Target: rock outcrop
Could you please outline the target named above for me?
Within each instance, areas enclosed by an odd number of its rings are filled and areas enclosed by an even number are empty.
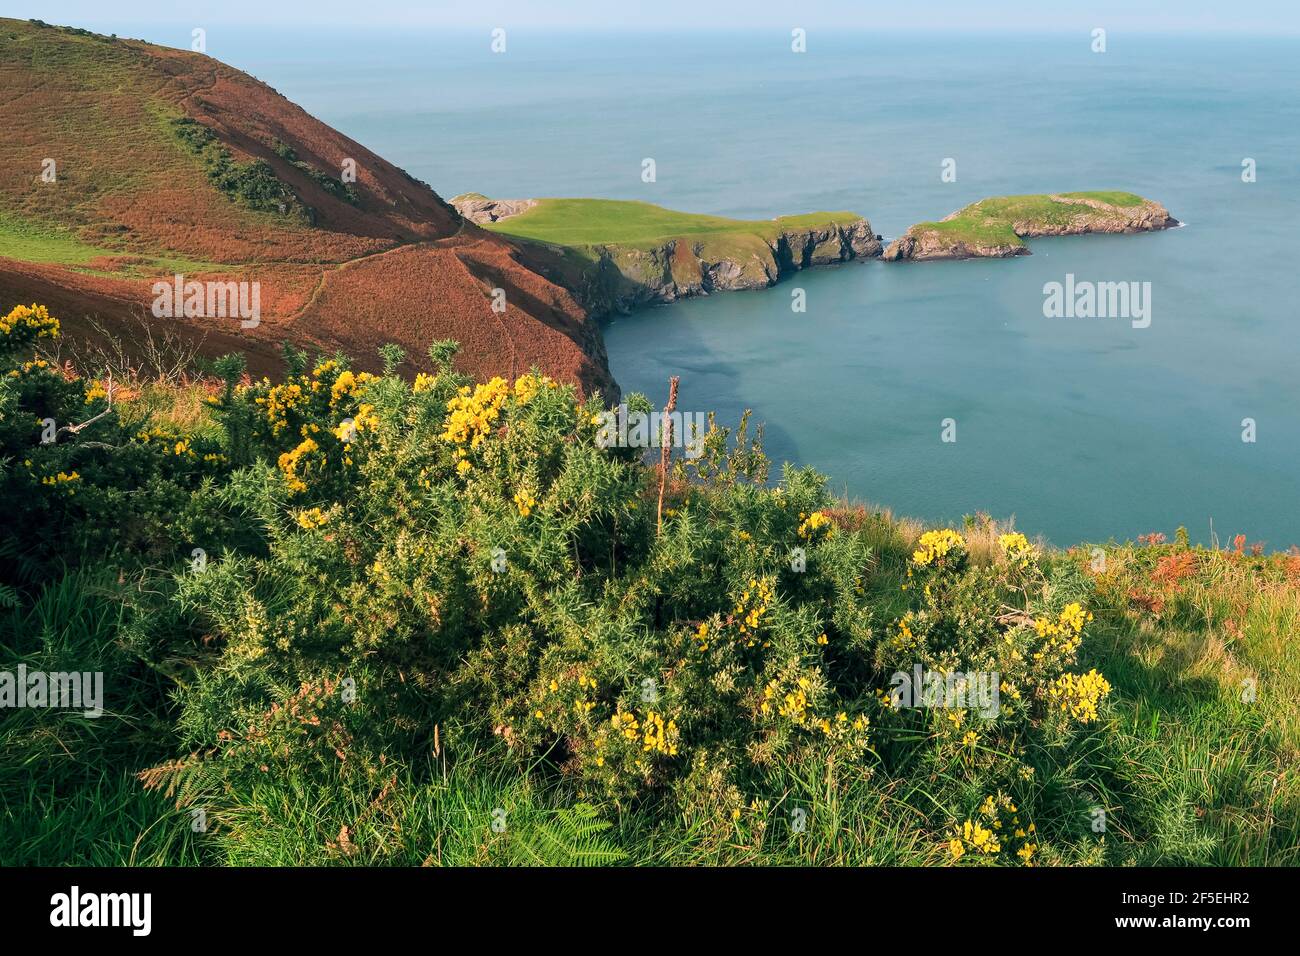
[[[889,245],[881,257],[887,261],[980,258],[1000,258],[1032,254],[1022,240],[1026,238],[1103,233],[1136,233],[1171,228],[1180,224],[1161,203],[1123,193],[1124,203],[1104,200],[1092,194],[1055,194],[1039,196],[996,197],[971,204],[935,223],[919,223]]]
[[[1032,254],[1024,243],[969,243],[963,240],[955,240],[938,232],[912,227],[906,234],[892,242],[880,257],[885,261],[985,258],[1001,258]]]
[[[532,199],[510,200],[493,199],[478,193],[467,193],[456,196],[450,201],[463,218],[480,225],[499,221],[520,214],[537,205],[537,201]]]
[[[767,288],[805,268],[879,256],[883,247],[865,218],[853,222],[779,231],[772,239],[729,237],[725,243],[676,238],[649,249],[603,246],[596,250],[597,258],[573,286],[579,299],[593,312],[602,315],[625,313],[642,306],[727,291]]]

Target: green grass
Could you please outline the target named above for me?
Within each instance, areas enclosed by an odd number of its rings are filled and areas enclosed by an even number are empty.
[[[786,229],[800,229],[822,224],[851,222],[861,217],[849,212],[819,212],[764,221],[743,220],[675,211],[645,202],[595,199],[552,199],[541,199],[536,206],[519,215],[485,226],[493,231],[525,239],[567,246],[620,245],[637,248],[653,247],[671,239],[686,237],[704,240],[752,237],[768,240]]]
[[[18,218],[0,213],[0,256],[28,262],[64,265],[83,265],[94,258],[113,254],[108,251],[83,242],[68,232],[22,220]]]
[[[955,242],[964,242],[970,245],[1003,245],[1018,247],[1025,245],[1014,229],[1014,223],[1027,221],[1043,226],[1066,225],[1075,220],[1084,209],[1077,205],[1056,202],[1049,194],[1029,194],[987,198],[965,207],[947,221],[917,223],[910,231],[936,233]],[[1142,197],[1123,191],[1085,191],[1058,194],[1067,198],[1090,199],[1121,207],[1140,206],[1144,201]]]
[[[21,662],[31,670],[103,671],[105,714],[91,719],[78,712],[21,709],[0,711],[0,865],[180,865],[198,862],[187,819],[158,794],[143,791],[133,773],[168,753],[160,737],[167,709],[166,688],[159,678],[118,644],[125,618],[119,588],[112,572],[74,572],[40,588],[29,606],[0,615],[0,667],[10,672]]]
[[[84,242],[68,231],[0,212],[0,256],[25,262],[66,266],[90,274],[137,278],[169,277],[174,274],[197,274],[230,270],[231,264],[219,264],[195,258],[165,253],[146,255],[127,250],[117,250]],[[105,270],[89,267],[94,259],[120,256],[125,260],[111,269]]]

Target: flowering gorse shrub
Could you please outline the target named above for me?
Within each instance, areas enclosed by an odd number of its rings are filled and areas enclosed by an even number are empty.
[[[0,495],[13,504],[0,531],[0,554],[9,555],[15,566],[5,575],[36,581],[52,566],[68,567],[110,548],[151,557],[176,552],[176,529],[205,524],[201,502],[195,496],[207,481],[226,472],[228,464],[221,440],[212,430],[197,432],[139,415],[122,416],[110,399],[111,380],[87,380],[32,353],[36,346],[59,338],[60,324],[42,305],[16,307],[0,319]]]
[[[148,551],[164,575],[139,594],[126,640],[160,672],[175,676],[177,757],[140,778],[202,804],[217,823],[270,775],[296,773],[320,786],[388,787],[389,769],[485,755],[507,772],[544,776],[599,804],[655,809],[661,820],[687,820],[697,840],[715,848],[771,839],[790,825],[777,811],[800,780],[823,779],[829,791],[907,775],[953,782],[905,818],[924,831],[936,858],[1030,863],[1041,855],[1031,826],[1037,773],[1106,716],[1107,680],[1078,666],[1088,625],[1089,581],[1073,561],[1050,562],[1021,535],[1002,535],[992,560],[980,560],[959,531],[938,528],[891,555],[832,501],[819,474],[787,466],[776,484],[767,482],[766,461],[743,420],[733,432],[711,423],[699,457],[675,460],[662,478],[637,449],[600,447],[601,404],[535,372],[474,383],[452,367],[453,348],[440,342],[412,383],[396,372],[404,356],[385,349],[383,373],[356,372],[342,355],[313,361],[289,348],[284,379],[249,382],[235,359],[215,363],[220,376],[200,427],[125,417],[110,401],[110,382],[80,380],[10,348],[0,393],[7,493],[29,495],[58,527],[113,534]],[[898,672],[964,676],[952,686],[995,673],[996,707],[901,705],[890,691]],[[42,446],[37,418],[78,423],[103,413],[93,425]],[[966,793],[995,794],[990,812],[968,805]]]

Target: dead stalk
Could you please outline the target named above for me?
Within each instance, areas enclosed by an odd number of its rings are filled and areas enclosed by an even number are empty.
[[[671,460],[671,448],[673,433],[671,415],[676,406],[679,380],[679,376],[672,376],[670,380],[670,389],[668,403],[665,410],[661,433],[661,445],[660,478],[657,513],[657,534],[662,532],[662,524],[663,504],[667,477]]]

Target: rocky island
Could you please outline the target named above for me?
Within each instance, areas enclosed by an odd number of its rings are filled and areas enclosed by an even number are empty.
[[[643,202],[593,199],[494,199],[468,192],[450,200],[462,216],[486,229],[518,241],[529,264],[572,292],[587,309],[599,315],[626,312],[641,306],[720,291],[765,288],[806,267],[880,256],[883,245],[866,219],[850,212],[821,212],[754,221],[679,212]]]
[[[1027,238],[1098,233],[1133,233],[1171,228],[1180,225],[1161,204],[1125,191],[1099,191],[1056,194],[1038,194],[987,198],[967,206],[940,221],[917,223],[885,250],[882,258],[888,261],[1006,257],[1031,254],[1023,240]]]

